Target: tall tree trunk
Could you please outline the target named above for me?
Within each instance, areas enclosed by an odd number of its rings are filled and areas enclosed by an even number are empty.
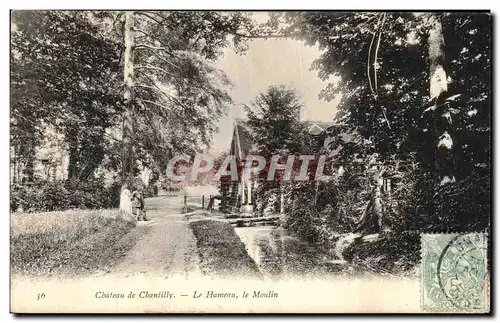
[[[18,176],[17,172],[18,168],[17,146],[16,145],[12,145],[11,152],[11,170],[10,168],[11,174],[11,182],[12,184],[16,184],[18,181]]]
[[[441,21],[439,17],[433,14],[429,18],[430,27],[428,40],[430,69],[429,73],[430,81],[430,85],[429,90],[431,99],[437,99],[444,93],[448,91],[446,72],[444,66],[445,59],[444,50],[444,40]]]
[[[279,213],[280,215],[284,215],[285,211],[285,203],[284,188],[284,184],[282,183],[280,183],[279,192],[280,190],[280,209]]]
[[[380,231],[385,232],[390,231],[390,228],[386,214],[384,214],[382,204],[381,193],[384,182],[383,175],[384,177],[384,170],[382,165],[378,165],[373,176],[373,183],[374,185],[372,195],[373,193],[373,212],[376,219],[378,223],[378,227]]]
[[[25,161],[25,165],[23,170],[22,173],[22,182],[25,183],[33,183],[35,180],[35,168],[34,170],[35,162],[35,148],[31,143],[27,143],[26,151],[26,155],[24,157]]]
[[[454,182],[455,178],[452,173],[453,167],[453,160],[452,151],[453,143],[451,126],[447,119],[443,118],[443,112],[442,107],[448,91],[447,75],[445,68],[445,59],[443,30],[440,16],[435,14],[431,14],[428,19],[429,27],[428,45],[429,51],[429,90],[430,98],[435,107],[434,114],[432,120],[432,129],[437,147],[435,147],[435,165],[439,178],[439,180],[442,185],[447,183]]]
[[[69,143],[69,149],[68,154],[69,152],[68,167],[68,180],[73,180],[77,177],[78,171],[79,152],[78,145],[78,141],[76,131],[76,129],[74,129],[69,131],[66,135],[66,139]]]
[[[120,213],[124,216],[132,218],[132,211],[130,195],[130,189],[132,184],[134,159],[133,151],[134,137],[133,121],[134,111],[133,85],[134,75],[134,12],[127,10],[125,19],[124,41],[125,45],[124,62],[124,97],[125,109],[123,115],[122,138],[122,189],[120,201]]]

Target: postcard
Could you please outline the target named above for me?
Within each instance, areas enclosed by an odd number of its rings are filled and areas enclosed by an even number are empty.
[[[492,21],[490,12],[326,11],[109,11],[11,10],[10,53],[10,291],[11,313],[378,313],[490,313],[492,134]]]

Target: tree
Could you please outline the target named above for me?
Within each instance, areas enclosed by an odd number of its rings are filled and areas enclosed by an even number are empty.
[[[261,177],[258,188],[256,192],[257,198],[261,204],[262,211],[269,202],[269,199],[275,198],[279,189],[280,204],[279,209],[283,211],[284,195],[284,187],[281,183],[284,175],[279,172],[276,173],[272,181],[267,180],[270,163],[272,156],[277,155],[281,155],[279,163],[286,163],[286,157],[297,154],[306,152],[306,147],[310,148],[309,137],[304,126],[300,121],[300,111],[302,107],[298,95],[295,90],[287,88],[283,86],[272,86],[264,93],[259,94],[250,106],[244,106],[248,119],[248,123],[252,130],[252,141],[256,144],[257,148],[251,153],[265,157],[267,164],[265,170],[258,175]],[[295,160],[294,166],[298,163]]]
[[[313,45],[317,43],[324,53],[313,63],[312,68],[318,71],[318,76],[329,83],[319,95],[322,99],[331,100],[338,95],[342,96],[336,121],[344,125],[345,131],[359,138],[353,146],[351,141],[348,149],[339,149],[338,164],[347,165],[346,171],[355,171],[349,160],[360,158],[366,166],[373,161],[389,175],[399,178],[394,180],[393,197],[405,192],[406,196],[398,195],[401,220],[392,219],[393,225],[403,222],[405,229],[454,227],[458,230],[467,227],[484,228],[486,224],[469,206],[474,195],[473,205],[489,213],[490,128],[488,124],[490,119],[490,16],[486,14],[452,13],[439,14],[387,13],[360,12],[356,13],[294,12],[282,16],[287,25],[282,31]],[[450,180],[449,185],[440,185],[447,174]],[[407,191],[403,187],[415,185],[416,191]],[[392,212],[382,205],[383,213]],[[402,207],[405,203],[411,207]],[[333,151],[339,146],[332,146]]]
[[[211,136],[216,130],[217,118],[223,114],[231,100],[226,91],[229,81],[224,74],[211,66],[210,61],[215,59],[221,54],[220,50],[228,44],[226,39],[229,33],[242,24],[248,25],[251,21],[245,14],[237,13],[228,15],[214,12],[127,12],[125,22],[125,68],[135,73],[125,72],[126,88],[125,94],[127,107],[124,117],[123,138],[124,144],[122,172],[124,182],[133,175],[133,155],[132,146],[136,146],[135,150],[144,165],[162,170],[166,167],[166,162],[175,152],[192,153],[202,150],[209,144]],[[243,44],[242,40],[232,39],[237,47]],[[134,24],[134,16],[143,18]],[[137,140],[132,144],[134,131]],[[136,121],[132,125],[131,116]],[[134,55],[129,54],[133,49]]]
[[[108,41],[90,19],[88,14],[83,12],[43,11],[13,11],[12,16],[13,27],[11,37],[11,66],[12,130],[13,146],[17,156],[28,161],[28,165],[33,162],[34,152],[47,127],[52,127],[63,133],[69,152],[68,176],[70,180],[83,180],[89,177],[102,161],[107,145],[105,132],[114,122],[114,116],[121,107],[116,88],[119,65],[116,55],[120,52],[118,44]],[[29,182],[35,179],[29,174]]]
[[[250,106],[245,105],[244,108],[248,118],[248,123],[253,130],[253,138],[260,152],[266,152],[270,154],[286,152],[287,153],[293,153],[299,151],[303,146],[301,138],[305,130],[304,126],[300,123],[300,111],[303,107],[296,91],[282,86],[270,86],[265,93],[260,93],[255,99]]]
[[[237,50],[243,50],[246,42],[234,34],[252,27],[253,22],[247,13],[193,12],[119,12],[13,11],[13,25],[11,62],[12,66],[13,130],[12,135],[15,161],[21,160],[29,167],[16,167],[29,174],[39,141],[45,137],[44,129],[47,124],[63,132],[70,159],[68,173],[71,181],[90,181],[100,169],[105,168],[122,174],[122,178],[130,178],[146,167],[160,174],[171,156],[176,153],[193,153],[206,148],[216,128],[218,118],[225,112],[231,101],[227,91],[229,81],[222,72],[214,68],[211,63],[221,54],[231,38]],[[127,65],[134,64],[134,74],[124,73],[125,57],[125,21],[129,31],[127,39],[135,41],[127,56]],[[124,113],[127,117],[125,137],[121,134]],[[122,88],[122,80],[126,80],[127,86]],[[133,24],[126,16],[136,19]],[[127,143],[124,147],[120,144],[123,140]]]
[[[134,161],[134,155],[133,151],[134,141],[134,114],[135,107],[133,99],[134,73],[134,13],[129,10],[126,14],[124,29],[124,44],[125,48],[124,59],[124,101],[125,107],[123,115],[122,138],[122,189],[120,201],[120,211],[123,215],[132,217],[131,196],[126,194],[130,194],[130,189],[133,183]]]

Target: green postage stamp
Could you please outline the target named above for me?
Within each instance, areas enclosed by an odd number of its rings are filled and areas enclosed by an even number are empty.
[[[421,238],[422,266],[421,306],[424,310],[433,311],[451,312],[462,311],[466,312],[486,310],[489,306],[488,289],[487,242],[487,237],[485,233],[455,233],[451,234],[423,234]]]

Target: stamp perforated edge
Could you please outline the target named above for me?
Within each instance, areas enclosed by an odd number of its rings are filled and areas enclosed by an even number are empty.
[[[490,312],[491,290],[490,292],[491,282],[491,263],[489,255],[490,247],[489,249],[490,237],[489,231],[481,231],[459,232],[453,231],[447,232],[420,232],[420,268],[419,272],[420,276],[419,279],[420,305],[420,309],[425,312],[430,313],[440,314],[461,313],[465,314],[470,313],[486,314]],[[458,309],[449,310],[431,309],[425,309],[423,304],[424,300],[423,273],[423,262],[422,239],[423,235],[458,235],[461,234],[483,234],[485,237],[484,241],[485,245],[485,256],[486,274],[484,279],[485,293],[485,301],[484,308],[476,310]]]

